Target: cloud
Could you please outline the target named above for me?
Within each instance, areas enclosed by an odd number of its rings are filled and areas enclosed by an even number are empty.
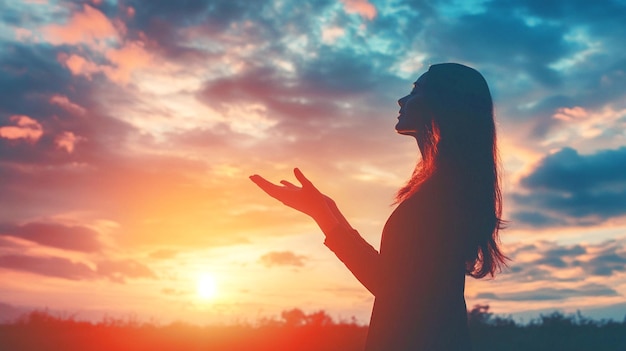
[[[20,118],[19,122],[22,135],[37,138],[36,142],[17,143],[0,136],[0,153],[5,164],[56,165],[64,164],[89,163],[93,157],[99,157],[116,152],[121,142],[134,129],[119,119],[107,115],[108,106],[103,102],[99,101],[98,94],[106,94],[111,85],[101,79],[97,79],[98,85],[82,77],[75,77],[57,61],[57,57],[64,53],[64,49],[42,44],[25,45],[20,43],[13,43],[7,45],[0,59],[0,123],[4,124],[18,122],[17,118],[12,122],[10,117],[5,121],[5,116],[28,116],[31,121]],[[116,87],[109,96],[124,95]],[[11,135],[15,135],[15,131],[11,131]]]
[[[107,277],[115,282],[124,283],[126,278],[145,278],[156,279],[157,277],[151,269],[144,265],[134,260],[105,260],[97,263],[96,274]]]
[[[104,73],[113,81],[123,84],[130,82],[132,74],[137,71],[150,67],[153,63],[153,58],[151,53],[145,49],[145,44],[139,40],[134,42],[128,42],[118,49],[112,49],[106,52],[106,58],[110,60],[113,67],[107,67],[103,68]]]
[[[373,20],[377,15],[377,11],[375,6],[367,0],[341,0],[345,7],[346,13],[355,13],[369,20]]]
[[[618,147],[623,145],[622,131],[626,129],[626,108],[618,108],[609,105],[596,109],[587,109],[579,106],[569,107],[559,107],[553,115],[553,121],[549,130],[545,131],[545,146],[555,150],[563,147],[582,148],[589,150],[597,150]]]
[[[24,139],[29,142],[35,142],[43,135],[43,127],[36,120],[24,115],[15,115],[10,117],[10,121],[14,123],[14,126],[6,126],[0,127],[0,138],[3,138],[11,140],[20,139]]]
[[[159,154],[184,148],[176,157],[200,157],[221,161],[206,172],[245,172],[246,162],[263,163],[247,157],[252,149],[268,154],[263,167],[270,168],[273,162],[302,159],[302,155],[317,151],[301,162],[314,163],[318,160],[330,160],[329,171],[340,173],[340,163],[345,171],[347,162],[364,163],[356,172],[361,179],[372,179],[372,172],[394,165],[394,159],[388,155],[397,151],[386,138],[372,133],[378,126],[388,128],[391,136],[393,120],[386,127],[379,114],[395,109],[393,95],[405,82],[392,68],[407,57],[415,57],[422,66],[433,60],[459,58],[492,72],[510,72],[510,77],[531,77],[524,89],[533,90],[540,78],[558,80],[567,73],[548,65],[583,49],[578,41],[567,40],[565,25],[541,21],[534,23],[527,18],[526,13],[543,13],[531,4],[517,3],[448,15],[445,3],[411,4],[411,8],[399,12],[401,5],[373,5],[366,1],[346,1],[343,8],[327,1],[319,1],[303,6],[287,1],[282,3],[233,1],[224,3],[189,3],[173,5],[166,1],[149,2],[128,1],[118,7],[108,4],[67,6],[63,23],[55,23],[41,27],[61,31],[53,45],[23,45],[12,43],[1,58],[4,69],[1,74],[19,90],[8,103],[7,111],[34,109],[36,113],[24,113],[41,122],[45,133],[36,147],[0,145],[7,159],[18,164],[59,164],[75,171],[59,170],[33,179],[11,167],[11,178],[27,177],[11,184],[11,192],[54,176],[58,185],[70,193],[62,202],[73,202],[66,207],[88,203],[97,211],[105,209],[94,202],[117,203],[123,198],[112,184],[97,194],[88,178],[110,175],[105,168],[133,161],[136,150],[152,150]],[[109,109],[120,104],[133,106],[132,115],[142,114],[151,99],[135,86],[113,87],[107,83],[131,82],[134,73],[153,66],[156,62],[170,65],[185,64],[184,69],[207,78],[203,86],[184,92],[198,97],[209,106],[219,111],[223,122],[196,129],[176,112],[167,117],[185,128],[168,130],[165,143],[155,142],[123,122],[128,114],[112,114]],[[517,218],[546,225],[563,225],[557,216],[549,216],[529,209],[518,210]],[[575,13],[569,8],[560,9],[565,22],[598,23],[589,15]],[[342,28],[345,35],[331,45],[323,45],[323,29]],[[80,29],[89,19],[99,24],[82,37],[70,35],[70,29]],[[345,14],[345,9],[366,17],[373,6],[376,15],[362,28],[360,19]],[[441,46],[442,38],[451,38],[468,50],[458,51],[455,45]],[[620,65],[612,65],[606,81],[615,81]],[[488,42],[471,42],[479,34],[490,34]],[[508,55],[520,58],[523,64],[497,59]],[[221,69],[197,72],[198,64]],[[609,30],[593,34],[601,38],[611,36]],[[557,76],[531,71],[536,66]],[[80,201],[72,199],[80,193],[94,195],[92,200],[85,194]],[[423,35],[442,28],[446,28],[435,36]],[[117,169],[139,175],[132,167]],[[182,182],[190,182],[185,176],[172,176]],[[40,21],[59,22],[59,16]],[[136,9],[134,16],[128,16],[128,8]],[[509,7],[520,8],[521,12],[509,11]],[[162,112],[156,108],[149,118]],[[188,136],[197,137],[193,146]],[[341,161],[327,156],[344,157]],[[432,21],[419,21],[428,16]]]
[[[24,246],[14,240],[8,239],[8,236],[6,236],[0,235],[0,252],[11,251],[12,249],[23,250]],[[8,250],[5,249],[10,249]]]
[[[90,228],[83,226],[70,226],[57,223],[33,222],[20,225],[9,223],[0,223],[0,237],[5,236],[14,237],[31,241],[41,245],[74,251],[85,252],[97,252],[102,249],[102,245],[98,239],[98,233]]]
[[[356,223],[377,230],[395,188],[409,175],[417,154],[415,145],[394,135],[396,100],[431,63],[453,60],[474,66],[485,74],[495,96],[502,140],[510,141],[515,170],[530,170],[511,189],[514,224],[566,228],[601,224],[625,214],[622,158],[609,159],[623,152],[626,56],[621,29],[626,9],[615,1],[598,6],[589,1],[547,2],[529,0],[489,2],[407,1],[328,0],[296,1],[212,1],[127,0],[121,1],[70,1],[32,6],[22,2],[5,2],[0,18],[6,30],[0,33],[0,169],[0,221],[15,231],[37,219],[72,214],[75,223],[94,223],[94,217],[117,223],[106,234],[107,249],[137,250],[146,259],[175,258],[175,250],[154,250],[168,247],[233,245],[264,235],[291,235],[310,223],[265,198],[245,177],[255,171],[277,180],[290,177],[289,168],[299,165],[333,195]],[[572,295],[573,285],[585,287],[587,279],[622,276],[625,256],[622,240],[612,244],[572,245],[539,242],[515,248],[509,273],[502,274],[503,283],[523,284],[518,295],[495,295],[526,301]],[[118,282],[134,277],[155,279],[156,273],[138,261],[115,259],[85,262],[29,256],[22,259],[25,270],[38,271],[33,262],[75,270],[79,279],[108,279]],[[59,236],[45,236],[36,231],[0,235],[5,255],[32,247],[21,240],[72,251],[103,254],[103,244],[87,225],[57,227]],[[263,254],[258,263],[269,266],[305,266],[310,259],[290,251]],[[559,284],[532,296],[531,284]],[[602,287],[586,286],[587,294],[602,296]],[[528,164],[529,154],[547,156],[535,165]],[[25,116],[35,123],[25,124],[11,116]],[[76,241],[63,240],[73,230]],[[81,264],[92,270],[80,273]]]
[[[59,47],[64,51],[56,57],[75,75],[82,75],[89,79],[98,73],[102,73],[112,81],[121,85],[129,84],[134,73],[140,70],[149,68],[153,62],[151,53],[145,49],[145,36],[138,35],[134,37],[128,36],[125,20],[131,20],[132,16],[128,17],[128,12],[132,7],[126,8],[122,5],[106,14],[98,9],[87,4],[69,9],[71,13],[64,24],[51,24],[43,26],[41,30],[43,38],[49,43]]]
[[[73,75],[82,75],[91,80],[92,75],[99,72],[102,72],[103,70],[100,66],[93,62],[77,54],[59,54],[59,61],[66,66]]]
[[[603,150],[587,155],[581,155],[573,148],[564,148],[545,157],[537,163],[531,173],[521,179],[520,184],[528,193],[515,192],[512,197],[519,209],[513,215],[513,219],[522,223],[538,227],[573,224],[584,225],[592,225],[600,223],[607,219],[626,215],[626,146],[613,150]]]
[[[71,153],[74,151],[76,143],[84,139],[80,137],[77,137],[74,133],[70,132],[64,132],[57,136],[55,140],[57,147],[63,149],[69,153]]]
[[[258,17],[267,12],[263,11],[264,7],[270,6],[273,2],[236,0],[215,2],[195,2],[173,3],[169,1],[158,0],[147,3],[139,0],[130,0],[126,2],[130,8],[139,9],[126,24],[128,32],[127,37],[145,37],[151,44],[154,51],[167,57],[182,60],[201,60],[206,62],[207,57],[216,50],[221,51],[219,41],[220,35],[229,30],[236,28],[233,24],[245,22],[255,22],[255,32],[262,33],[267,25],[264,21],[257,21]],[[190,39],[200,42],[204,40],[218,45],[211,45],[205,50],[189,43]]]
[[[395,100],[400,94],[390,98],[390,92],[404,85],[401,80],[384,71],[376,70],[377,66],[392,62],[383,56],[376,62],[360,55],[355,49],[320,46],[315,58],[300,60],[292,54],[280,58],[294,63],[290,71],[286,71],[272,61],[260,61],[236,75],[229,75],[206,81],[198,95],[199,99],[222,114],[228,127],[234,132],[249,134],[264,141],[268,148],[279,142],[290,142],[290,148],[275,151],[281,153],[308,153],[312,143],[328,145],[343,142],[342,149],[352,149],[346,145],[351,144],[356,151],[371,146],[377,150],[372,139],[384,139],[392,134],[393,121],[388,122],[389,133],[372,134],[366,132],[384,121],[375,117],[388,105],[387,112],[395,109]],[[378,102],[375,107],[367,108],[363,101]],[[374,87],[385,92],[380,94],[374,93]],[[260,52],[260,57],[265,57],[266,53]],[[329,147],[330,152],[337,154]],[[328,143],[320,143],[321,139]]]
[[[87,44],[93,46],[102,45],[104,40],[111,39],[117,39],[118,33],[114,25],[107,16],[95,8],[87,4],[83,4],[82,10],[72,14],[67,23],[60,25],[56,24],[45,26],[42,31],[44,36],[47,41],[55,45],[66,44],[74,45],[81,44]]]
[[[173,258],[177,255],[178,255],[179,251],[168,249],[162,249],[150,253],[149,256],[150,258],[159,259],[169,259]]]
[[[172,288],[163,288],[162,290],[161,288],[161,293],[165,295],[172,296],[180,296],[189,295],[190,293],[191,292]]]
[[[484,65],[492,64],[497,65],[503,65],[501,58],[506,56],[512,58],[511,70],[523,72],[541,84],[553,87],[559,86],[562,82],[562,77],[548,65],[568,55],[573,49],[563,37],[562,23],[552,24],[540,22],[531,26],[523,17],[508,9],[504,11],[489,7],[486,12],[477,14],[467,14],[449,21],[446,25],[427,28],[427,35],[438,39],[426,42],[430,51],[434,53],[440,52],[452,57],[474,62],[480,62]]]
[[[15,270],[28,272],[41,275],[72,280],[79,280],[92,279],[96,278],[96,274],[90,267],[83,263],[79,262],[74,262],[68,259],[57,257],[44,257],[24,255],[5,255],[0,257],[0,267]]]
[[[37,256],[21,254],[7,254],[0,256],[0,268],[15,270],[46,276],[71,280],[84,280],[107,279],[113,282],[120,283],[125,283],[126,278],[136,279],[140,278],[151,279],[157,279],[156,274],[148,267],[134,260],[127,259],[123,260],[102,260],[97,263],[95,271],[88,264],[81,262],[76,262],[63,257],[49,256]]]
[[[412,1],[400,16],[390,11],[396,18],[381,23],[381,30],[394,29],[395,34],[414,57],[421,57],[421,62],[459,61],[475,66],[484,73],[492,88],[500,118],[510,124],[509,137],[513,135],[521,141],[531,137],[537,143],[524,143],[523,147],[538,150],[546,141],[548,133],[558,133],[563,124],[551,118],[559,109],[577,106],[590,110],[599,110],[614,103],[619,107],[626,93],[622,83],[626,65],[626,50],[618,44],[620,35],[610,29],[623,26],[620,17],[626,14],[624,6],[615,2],[608,3],[600,10],[587,3],[577,2],[566,5],[543,6],[534,1],[521,0],[492,3],[468,2],[464,5],[451,6],[444,1],[433,2],[428,5]],[[604,131],[612,128],[605,125]]]
[[[589,283],[575,288],[540,288],[531,290],[509,293],[496,294],[492,293],[480,293],[475,296],[476,299],[482,299],[512,301],[540,301],[561,300],[579,297],[618,296],[618,294],[615,290],[605,285]]]
[[[508,254],[511,259],[508,269],[502,273],[501,278],[505,280],[518,283],[533,282],[570,282],[583,281],[591,277],[611,277],[626,272],[626,238],[609,240],[596,244],[583,244],[565,245],[547,241],[539,241],[532,245],[526,245],[515,248]]]
[[[291,266],[300,267],[304,266],[307,259],[307,256],[297,255],[290,251],[276,251],[272,252],[269,252],[260,257],[259,262],[263,264],[268,267],[275,266]]]
[[[0,108],[1,114],[26,115],[40,123],[44,123],[41,119],[50,106],[49,99],[56,95],[62,95],[68,97],[74,97],[78,95],[76,92],[72,93],[70,86],[80,87],[83,92],[87,87],[73,85],[70,74],[57,62],[57,55],[63,53],[61,49],[47,45],[16,43],[5,43],[0,60]],[[70,99],[75,102],[74,98]]]
[[[107,61],[104,63],[97,63],[87,58],[75,53],[68,54],[64,53],[59,55],[59,61],[68,68],[73,75],[81,75],[91,80],[93,76],[99,73],[103,74],[111,81],[121,85],[126,85],[132,83],[133,73],[146,69],[154,68],[154,58],[152,54],[146,50],[145,45],[142,41],[128,41],[119,47],[107,48],[102,49],[102,58]]]
[[[535,227],[547,227],[563,225],[567,225],[569,223],[562,219],[557,216],[553,216],[547,215],[545,213],[532,210],[516,210],[512,215],[512,221],[517,224],[522,225],[529,225]]]
[[[626,272],[626,243],[622,240],[610,240],[597,245],[591,246],[589,254],[571,263],[574,266],[581,267],[585,273],[591,276],[601,276],[608,277],[621,272]]]
[[[85,115],[86,109],[76,104],[69,100],[68,96],[58,95],[53,95],[49,100],[51,104],[55,104],[62,107],[69,112],[79,116]]]
[[[83,141],[69,156],[77,155],[66,164],[43,160],[37,165],[20,166],[26,160],[16,159],[16,165],[9,162],[0,162],[3,181],[0,186],[4,201],[0,203],[0,221],[18,220],[27,222],[34,217],[43,217],[61,213],[70,213],[79,208],[88,215],[93,213],[120,224],[111,231],[127,239],[126,245],[140,244],[147,240],[153,245],[227,245],[248,241],[241,233],[250,233],[250,227],[257,229],[277,225],[283,217],[278,212],[259,214],[264,217],[258,222],[255,214],[224,214],[231,209],[235,212],[233,189],[245,185],[253,186],[244,174],[238,177],[239,183],[235,185],[226,184],[227,174],[221,175],[203,160],[188,160],[174,156],[156,155],[151,157],[123,153],[117,150],[86,149],[88,141]],[[199,172],[211,172],[211,177],[193,177]],[[223,232],[232,233],[228,236],[213,234]],[[171,232],[180,233],[172,237]],[[70,162],[77,159],[83,162]],[[133,232],[132,236],[123,233]]]

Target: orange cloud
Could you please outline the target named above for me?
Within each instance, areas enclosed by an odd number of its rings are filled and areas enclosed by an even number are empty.
[[[587,117],[589,114],[583,107],[576,106],[572,108],[559,108],[557,112],[552,116],[556,119],[566,121],[570,121]]]
[[[146,50],[143,43],[138,41],[125,43],[120,49],[110,49],[106,51],[105,56],[113,65],[99,65],[79,55],[75,54],[68,55],[66,54],[59,55],[58,60],[63,64],[75,75],[83,75],[89,78],[95,73],[103,73],[111,80],[120,84],[125,84],[129,82],[134,72],[138,70],[150,67],[153,61],[153,55]],[[69,107],[66,103],[63,107]]]
[[[280,252],[270,252],[262,256],[259,261],[268,267],[277,265],[278,266],[295,266],[300,267],[304,266],[306,258],[305,256],[297,255],[290,251],[284,251]]]
[[[70,112],[76,115],[83,115],[86,113],[86,109],[70,101],[67,96],[59,95],[54,95],[50,98],[49,103],[57,105]]]
[[[58,57],[59,62],[63,63],[70,71],[74,75],[83,75],[87,77],[87,78],[91,78],[91,75],[97,72],[101,72],[101,68],[96,64],[86,59],[79,55],[74,54],[70,55],[63,54]]]
[[[68,22],[64,25],[51,25],[43,28],[43,35],[49,42],[56,45],[61,44],[79,44],[84,43],[96,45],[100,40],[118,37],[118,33],[113,24],[102,12],[86,4],[84,4],[82,12],[74,13]]]
[[[334,26],[332,27],[328,27],[323,29],[322,32],[322,41],[327,44],[333,44],[341,37],[345,34],[345,30],[343,28]]]
[[[105,74],[112,80],[119,83],[125,83],[129,81],[133,72],[139,69],[148,67],[152,61],[152,55],[146,51],[142,42],[129,42],[119,49],[113,49],[107,52],[106,56],[117,68],[112,68],[110,67],[105,70]]]
[[[30,30],[25,28],[15,28],[14,30],[15,34],[15,38],[19,41],[26,41],[32,38],[34,33]]]
[[[80,137],[77,137],[74,133],[66,131],[62,133],[55,139],[55,143],[58,148],[65,149],[68,153],[72,153],[75,149],[75,145],[80,141],[84,139]]]
[[[8,126],[0,127],[0,137],[8,139],[25,139],[31,142],[35,142],[41,137],[43,133],[43,129],[41,125],[35,120],[27,116],[23,115],[15,115],[10,117],[10,120],[16,124],[15,126]]]
[[[342,0],[344,6],[347,13],[354,13],[358,14],[364,18],[371,20],[375,18],[377,14],[376,7],[367,0]]]

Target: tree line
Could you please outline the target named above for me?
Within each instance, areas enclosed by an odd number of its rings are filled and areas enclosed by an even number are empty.
[[[282,311],[280,316],[260,319],[256,322],[224,326],[200,326],[179,322],[162,325],[130,319],[106,318],[96,323],[78,320],[73,316],[60,316],[44,311],[32,311],[11,322],[0,325],[0,349],[5,350],[95,350],[154,350],[276,351],[359,351],[363,349],[368,327],[358,323],[356,319],[336,320],[324,311],[307,313],[299,309]],[[552,351],[559,350],[578,351],[626,351],[626,315],[624,321],[604,320],[594,320],[583,316],[579,313],[567,315],[557,311],[537,318],[525,324],[517,323],[510,317],[497,316],[490,312],[488,305],[475,305],[468,313],[468,321],[475,350],[488,351]]]

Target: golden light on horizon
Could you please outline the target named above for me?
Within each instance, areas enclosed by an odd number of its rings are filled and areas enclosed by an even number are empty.
[[[217,294],[217,283],[214,275],[207,273],[203,273],[198,276],[197,281],[197,294],[200,299],[206,300],[214,298]]]

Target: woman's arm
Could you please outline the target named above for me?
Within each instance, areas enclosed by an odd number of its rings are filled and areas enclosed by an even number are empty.
[[[375,295],[381,285],[380,281],[382,276],[379,253],[354,230],[331,198],[323,194],[296,168],[293,172],[302,185],[301,188],[285,180],[281,181],[282,186],[276,185],[255,174],[249,178],[269,195],[280,201],[284,204],[312,217],[326,236],[325,245],[330,248],[364,286]]]
[[[324,243],[346,266],[361,283],[375,296],[380,292],[381,288],[384,284],[382,281],[384,274],[379,252],[371,246],[368,242],[364,240],[356,230],[339,225],[332,230],[326,233],[326,238]]]

